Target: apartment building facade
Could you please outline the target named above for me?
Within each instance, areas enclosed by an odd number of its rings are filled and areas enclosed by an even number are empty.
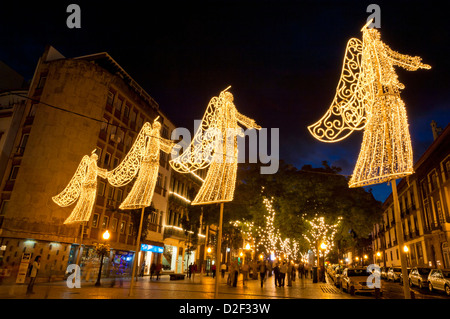
[[[396,232],[395,223],[401,223],[403,229],[405,246],[407,247],[407,262],[409,267],[420,266],[438,268],[450,268],[450,252],[448,246],[450,238],[450,218],[449,214],[450,202],[450,183],[449,179],[450,167],[450,129],[448,125],[440,134],[433,133],[435,140],[417,162],[414,167],[415,173],[401,180],[398,186],[398,190],[401,220],[395,220],[393,208],[392,193],[383,204],[383,222],[374,226],[372,234],[373,260],[374,262],[387,267],[400,265],[399,249],[404,249],[404,247],[399,247]]]

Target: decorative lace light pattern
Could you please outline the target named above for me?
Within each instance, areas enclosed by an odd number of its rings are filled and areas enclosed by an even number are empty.
[[[107,173],[107,179],[112,186],[119,187],[125,185],[133,180],[137,173],[138,175],[131,190],[119,207],[122,210],[143,208],[151,205],[152,200],[158,176],[160,152],[170,153],[175,145],[172,141],[164,139],[160,135],[161,124],[155,119],[153,126],[149,123],[145,123],[132,147],[127,155],[117,168]]]
[[[233,101],[233,95],[228,91],[229,87],[220,93],[219,97],[214,97],[210,100],[200,126],[190,144],[179,157],[171,160],[170,163],[173,169],[181,173],[186,173],[209,167],[207,175],[200,189],[191,205],[209,204],[232,201],[234,196],[237,168],[237,159],[238,155],[237,142],[237,135],[243,136],[243,130],[238,126],[238,122],[248,128],[260,129],[260,126],[256,125],[255,121],[241,114],[237,111]]]
[[[64,190],[59,194],[53,197],[52,198],[55,203],[62,207],[66,207],[71,205],[78,200],[77,204],[69,216],[65,221],[64,224],[89,221],[96,199],[97,189],[97,177],[100,176],[104,178],[106,177],[106,170],[97,167],[98,156],[93,152],[90,157],[86,155],[82,159],[74,175]]]
[[[386,182],[390,180],[403,177],[413,173],[413,159],[411,141],[409,132],[405,105],[400,96],[400,90],[404,88],[403,84],[399,82],[394,66],[400,66],[407,70],[414,71],[420,68],[431,69],[429,65],[421,63],[421,58],[401,54],[391,49],[381,41],[380,33],[376,28],[368,29],[369,22],[362,28],[363,36],[363,41],[353,38],[348,42],[344,59],[343,68],[334,99],[329,109],[319,121],[308,127],[312,135],[319,140],[325,142],[336,142],[342,140],[356,130],[364,130],[362,146],[353,174],[349,182],[349,187],[357,187]]]

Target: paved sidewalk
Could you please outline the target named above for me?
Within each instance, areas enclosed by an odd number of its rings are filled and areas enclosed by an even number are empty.
[[[131,296],[129,296],[130,278],[124,279],[122,288],[117,281],[115,286],[111,287],[111,279],[107,278],[101,280],[102,287],[95,287],[93,282],[81,281],[81,288],[68,288],[65,281],[35,284],[34,290],[35,294],[26,295],[26,285],[0,285],[0,299],[214,299],[215,278],[197,274],[195,278],[171,281],[168,276],[161,276],[160,280],[152,279],[148,277],[140,277],[134,286]],[[302,279],[296,278],[291,287],[275,287],[273,276],[267,278],[263,288],[260,287],[260,281],[249,279],[244,287],[241,274],[236,288],[227,285],[226,278],[220,278],[219,299],[375,299],[370,295],[361,295],[351,296],[335,287],[330,283],[313,283],[311,279]]]

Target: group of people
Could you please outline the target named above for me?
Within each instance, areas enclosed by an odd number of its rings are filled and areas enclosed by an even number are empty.
[[[310,271],[307,265],[303,264],[294,264],[293,262],[283,261],[276,261],[272,263],[268,261],[261,261],[250,263],[244,262],[240,267],[237,261],[233,261],[228,268],[228,273],[227,284],[236,288],[238,276],[242,273],[243,277],[243,286],[245,286],[251,274],[253,279],[258,279],[258,273],[259,275],[262,289],[268,277],[274,276],[275,287],[292,286],[292,282],[296,280],[297,272],[300,279],[304,276],[307,278]],[[223,279],[228,266],[225,263],[220,266],[222,277]],[[286,282],[286,277],[287,279],[287,285]]]

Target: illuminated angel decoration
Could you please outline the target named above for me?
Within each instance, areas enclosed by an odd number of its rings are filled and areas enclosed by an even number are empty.
[[[89,221],[96,198],[97,190],[97,176],[104,178],[106,177],[106,170],[98,167],[97,164],[98,157],[94,150],[90,157],[86,155],[82,159],[74,175],[64,190],[59,194],[53,197],[52,198],[55,203],[62,207],[66,207],[71,205],[78,200],[77,204],[69,216],[65,221],[64,224]]]
[[[393,179],[400,178],[413,173],[413,162],[412,149],[405,106],[400,96],[400,90],[404,88],[403,84],[399,82],[394,66],[398,66],[410,71],[414,71],[420,68],[431,69],[429,65],[421,63],[421,58],[417,56],[413,57],[401,54],[391,49],[381,41],[380,32],[374,28],[367,28],[371,20],[362,28],[363,42],[353,37],[348,41],[340,80],[338,84],[335,97],[329,109],[319,121],[307,128],[313,136],[323,142],[334,142],[341,141],[356,130],[364,130],[362,145],[354,171],[349,183],[350,188],[386,182]]]
[[[178,157],[170,161],[170,164],[174,170],[183,173],[187,173],[202,169],[209,167],[207,175],[199,191],[191,204],[194,205],[229,202],[233,200],[236,179],[238,151],[237,146],[237,136],[244,136],[242,128],[238,126],[238,123],[250,129],[260,129],[261,127],[256,124],[255,121],[239,113],[236,108],[233,102],[233,95],[228,92],[228,88],[221,92],[219,96],[211,99],[203,116],[201,124],[187,149]]]
[[[161,150],[166,153],[170,153],[175,145],[172,141],[164,139],[160,135],[161,125],[156,118],[152,126],[149,122],[145,123],[137,137],[135,142],[127,155],[121,163],[114,170],[107,172],[107,178],[110,184],[115,187],[124,186],[133,180],[136,175],[138,175],[130,192],[118,208],[125,210],[130,209],[144,208],[151,205],[151,203],[158,176],[160,153]]]

